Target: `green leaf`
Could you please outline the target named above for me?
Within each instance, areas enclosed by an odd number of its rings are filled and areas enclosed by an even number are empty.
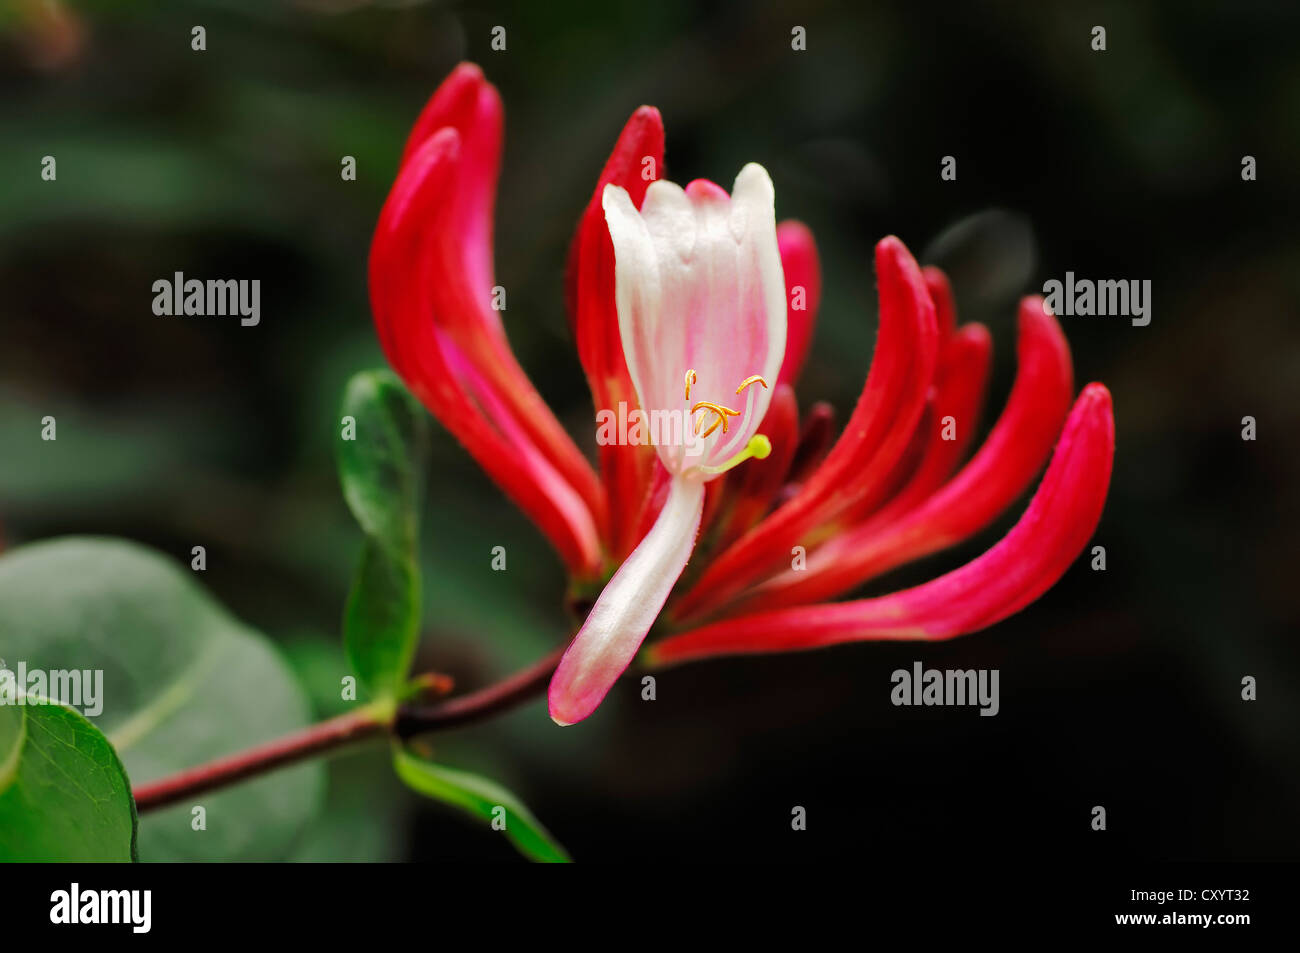
[[[73,537],[22,546],[0,557],[0,651],[12,671],[23,661],[29,671],[65,670],[102,673],[99,715],[87,704],[80,705],[111,743],[137,786],[297,730],[309,722],[309,706],[292,673],[264,637],[236,620],[172,560],[124,540]],[[287,856],[322,800],[323,772],[319,764],[304,764],[218,792],[199,795],[141,818],[138,853],[143,860],[270,860]],[[194,830],[193,807],[205,808],[206,830]]]
[[[4,791],[12,781],[18,766],[25,738],[26,727],[24,709],[16,705],[2,704],[0,708],[0,792]],[[13,676],[0,672],[0,679]],[[0,658],[0,670],[5,665]]]
[[[0,705],[0,862],[129,861],[135,860],[137,819],[128,779],[118,756],[102,733],[75,710],[27,695],[24,705]]]
[[[344,632],[348,658],[353,670],[376,699],[392,698],[398,693],[413,660],[419,632],[419,574],[413,561],[395,558],[372,539],[366,540],[345,609]]]
[[[477,775],[434,764],[399,748],[395,750],[394,761],[397,774],[406,784],[419,793],[455,806],[475,817],[491,822],[497,817],[496,808],[504,809],[505,833],[520,853],[533,861],[567,863],[571,859],[559,844],[515,795],[495,782]]]
[[[369,371],[354,375],[346,390],[341,414],[356,428],[351,440],[345,428],[339,451],[340,480],[347,503],[367,537],[344,613],[344,638],[349,660],[361,681],[377,699],[396,697],[405,680],[417,646],[420,618],[420,578],[417,557],[418,518],[427,457],[428,427],[426,413],[389,371]]]

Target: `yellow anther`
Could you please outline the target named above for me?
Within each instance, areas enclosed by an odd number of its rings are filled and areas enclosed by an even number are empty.
[[[715,431],[718,426],[726,423],[725,417],[714,413],[713,422],[706,433],[701,436],[707,436]],[[701,416],[695,421],[694,432],[699,436],[701,428],[708,418]]]
[[[689,400],[692,386],[697,380],[697,376],[694,369],[688,369],[685,374],[685,399]]]
[[[729,430],[727,416],[740,416],[740,411],[709,401],[701,400],[691,407],[690,414],[694,415],[699,409],[706,409],[714,413],[717,419],[714,428],[710,428],[709,432],[711,434],[719,421],[725,434]],[[698,435],[700,426],[705,418],[701,417],[696,420],[695,431]]]
[[[719,415],[740,416],[740,411],[716,403],[711,401],[702,400],[695,403],[691,410],[692,415],[701,408],[706,408]]]
[[[755,383],[759,383],[767,390],[769,385],[761,375],[753,375],[743,380],[734,393],[740,394],[749,386]]]

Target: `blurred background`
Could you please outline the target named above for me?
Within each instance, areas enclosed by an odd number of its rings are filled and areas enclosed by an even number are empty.
[[[193,544],[208,547],[207,587],[239,616],[272,637],[299,673],[322,717],[339,709],[340,613],[362,538],[339,496],[334,457],[342,386],[354,371],[384,364],[370,323],[366,285],[368,242],[411,124],[434,87],[460,59],[478,61],[506,101],[506,142],[496,225],[497,280],[509,290],[508,335],[536,385],[588,450],[592,408],[563,314],[562,273],[569,235],[624,120],[642,102],[664,112],[669,178],[729,181],[746,160],[766,164],[777,186],[778,217],[807,221],[821,246],[825,295],[811,357],[798,387],[802,407],[824,398],[847,416],[868,369],[876,323],[871,247],[888,233],[950,271],[963,320],[983,320],[995,334],[995,370],[983,426],[999,412],[1014,372],[1014,303],[1070,269],[1080,277],[1151,279],[1154,317],[1146,328],[1119,317],[1063,317],[1079,384],[1101,379],[1113,391],[1118,432],[1113,488],[1096,541],[1108,550],[1104,574],[1081,562],[1041,601],[991,630],[942,645],[858,645],[817,653],[696,664],[661,674],[655,704],[639,702],[630,683],[581,728],[555,729],[541,700],[489,724],[433,739],[439,760],[493,774],[518,792],[577,859],[768,860],[939,855],[978,866],[985,855],[1167,859],[1295,858],[1300,852],[1299,586],[1295,584],[1300,470],[1300,7],[1283,3],[903,4],[608,2],[480,5],[352,0],[174,0],[138,3],[7,0],[0,7],[0,519],[6,547],[68,533],[129,536],[186,562]],[[441,428],[436,428],[423,547],[427,626],[419,660],[474,688],[524,665],[568,637],[559,559]],[[400,788],[379,750],[333,759],[326,809],[296,837],[295,859],[513,860],[505,840]],[[935,668],[1000,668],[1001,713],[891,706],[889,673],[916,660]],[[154,316],[151,283],[173,274],[261,279],[262,322]],[[871,594],[929,579],[984,551],[1020,515],[1024,501],[976,540],[872,583]],[[58,418],[57,445],[39,441],[39,419]],[[508,547],[508,573],[490,571],[492,546]],[[1108,831],[1090,830],[1092,805],[1107,807]],[[792,806],[808,809],[808,831],[790,831]],[[1258,702],[1240,700],[1244,675],[1258,678]],[[357,157],[357,181],[340,180],[341,156]],[[57,157],[57,182],[40,180],[42,156]],[[942,156],[957,158],[957,181],[940,181]],[[207,29],[207,52],[190,49],[191,26]],[[1258,440],[1242,441],[1242,416],[1258,419]],[[1107,51],[1091,50],[1092,26],[1107,28]],[[1257,158],[1258,181],[1241,180],[1244,155]],[[792,27],[806,27],[807,51],[791,50]],[[507,51],[489,47],[495,25],[506,26]]]

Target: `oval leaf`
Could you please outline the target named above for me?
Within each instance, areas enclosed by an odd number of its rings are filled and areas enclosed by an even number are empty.
[[[390,371],[369,371],[354,375],[345,392],[339,458],[340,478],[347,503],[367,538],[344,613],[344,638],[349,660],[362,682],[376,698],[395,697],[406,678],[418,641],[420,614],[420,581],[417,559],[418,516],[427,452],[427,417],[420,406]]]

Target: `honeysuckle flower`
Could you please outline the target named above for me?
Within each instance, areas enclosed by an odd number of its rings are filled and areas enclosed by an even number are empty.
[[[569,568],[577,593],[599,593],[551,682],[550,711],[557,723],[573,723],[589,715],[639,651],[645,664],[662,665],[721,655],[808,649],[858,639],[945,639],[986,628],[1022,609],[1056,583],[1081,552],[1098,524],[1109,485],[1114,438],[1110,395],[1102,384],[1088,384],[1074,402],[1070,351],[1058,324],[1037,296],[1022,300],[1018,316],[1018,371],[1009,399],[982,446],[966,459],[982,406],[991,352],[991,336],[981,324],[958,325],[947,280],[936,269],[921,269],[898,238],[882,239],[874,256],[881,308],[875,350],[859,401],[837,439],[829,406],[815,403],[801,420],[794,390],[817,316],[821,278],[813,236],[798,222],[775,223],[773,183],[757,164],[742,168],[731,194],[703,180],[681,188],[659,179],[665,134],[658,111],[646,106],[633,113],[599,177],[571,247],[565,285],[572,331],[597,412],[625,404],[678,421],[675,438],[654,445],[602,444],[598,475],[555,419],[513,357],[492,300],[491,216],[501,142],[500,98],[475,66],[465,64],[440,85],[418,120],[376,231],[370,262],[372,308],[385,353],[405,382],[552,542]],[[909,561],[947,549],[985,528],[1024,492],[1047,461],[1047,471],[1019,523],[984,555],[927,583],[889,595],[830,602]]]

